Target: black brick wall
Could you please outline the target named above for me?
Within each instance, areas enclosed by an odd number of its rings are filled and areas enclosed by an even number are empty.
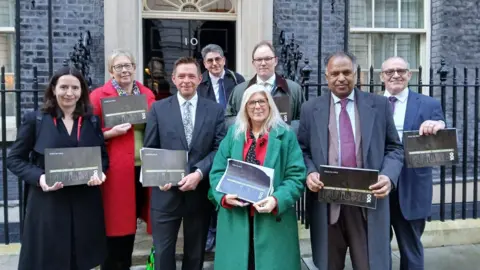
[[[431,64],[435,71],[440,67],[441,58],[445,60],[446,66],[449,71],[447,84],[451,85],[453,82],[453,67],[457,67],[457,84],[473,84],[475,75],[474,68],[480,65],[480,2],[472,0],[467,1],[453,0],[432,0],[432,5],[431,16],[432,20],[431,31]],[[474,122],[474,87],[471,86],[467,88],[467,92],[468,98],[465,104],[463,100],[464,94],[464,86],[456,88],[457,94],[457,112],[456,116],[459,139],[460,165],[463,161],[462,157],[463,151],[463,133],[467,130],[468,137],[467,150],[467,176],[470,177],[473,173],[473,158],[474,132],[473,128]],[[450,86],[447,87],[446,104],[447,125],[452,126],[454,114],[453,113],[453,106],[454,102],[453,95],[454,88]],[[463,176],[462,171],[462,166],[458,165],[456,170],[457,182]],[[464,118],[463,113],[467,109],[467,127],[464,127]],[[440,88],[435,88],[435,96],[440,99]],[[464,71],[464,67],[468,68],[467,77],[465,80]],[[435,82],[439,83],[439,76],[435,73]],[[451,175],[451,170],[447,168],[447,174]]]
[[[323,60],[327,54],[339,50],[343,50],[344,42],[344,1],[335,1],[333,12],[330,0],[323,0],[322,13],[323,16],[321,33],[322,37],[321,54],[319,59],[318,52],[318,45],[319,25],[318,21],[319,7],[319,0],[313,0],[296,1],[288,0],[275,0],[273,16],[274,18],[273,41],[279,56],[281,46],[279,43],[279,37],[282,30],[286,33],[287,43],[293,34],[300,47],[299,49],[304,53],[303,58],[299,64],[299,70],[303,67],[305,58],[309,58],[309,64],[313,69],[310,82],[314,83],[318,82],[317,72],[320,63],[322,70],[324,69]],[[310,87],[310,94],[313,95],[317,91],[315,87]],[[284,73],[280,63],[278,67],[279,72]],[[322,82],[325,81],[323,77],[324,72],[322,71]]]
[[[80,32],[90,31],[92,39],[91,53],[92,59],[90,66],[90,74],[94,87],[104,83],[104,17],[103,0],[53,0],[52,21],[53,71],[63,66],[63,61],[69,57],[69,53],[73,51],[73,47],[78,41]],[[20,51],[22,89],[33,89],[33,67],[37,65],[40,90],[48,83],[48,47],[48,11],[47,0],[35,0],[35,7],[32,7],[31,1],[21,1],[20,8],[21,23],[20,27],[21,53]],[[14,200],[18,199],[17,179],[8,172],[8,199]],[[22,112],[33,110],[33,97],[31,93],[22,93]],[[0,184],[0,199],[3,199],[4,184]],[[2,175],[2,161],[0,156],[0,175]]]
[[[104,34],[103,0],[53,0],[52,23],[52,27],[53,37],[52,38],[54,71],[62,66],[63,62],[73,50],[74,45],[78,42],[80,32],[91,31],[92,40],[91,55],[92,53],[91,73],[90,71],[94,86],[102,84],[104,79]],[[32,89],[33,66],[38,66],[39,84],[44,86],[48,81],[48,50],[49,46],[48,41],[48,13],[47,0],[37,0],[34,8],[31,4],[31,1],[22,1],[20,8],[21,20],[20,34],[21,44],[21,63],[22,89]],[[28,99],[23,100],[22,108],[28,108],[32,105]]]

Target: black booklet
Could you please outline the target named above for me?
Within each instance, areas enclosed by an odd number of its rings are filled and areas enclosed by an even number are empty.
[[[378,171],[368,169],[332,166],[328,166],[320,166],[320,180],[324,183],[324,187],[318,192],[318,200],[327,203],[333,203],[349,205],[367,208],[376,209],[377,198],[373,194],[369,187],[370,186],[378,181]]]
[[[420,136],[418,131],[405,131],[403,134],[404,149],[405,153],[406,165],[409,168],[415,168],[448,165],[453,165],[458,163],[457,131],[457,130],[453,128],[449,129],[439,130],[436,135]]]
[[[44,153],[45,161],[45,177],[47,185],[51,186],[60,181],[65,186],[79,185],[86,184],[92,176],[97,175],[99,179],[102,179],[102,166],[101,151],[100,147],[74,147],[70,148],[46,148]]]
[[[138,95],[121,96],[109,98],[103,98],[101,102],[104,125],[107,128],[113,127],[120,124],[128,123],[133,124],[137,124],[146,123],[146,115],[148,107],[146,97],[146,96],[142,94]]]
[[[226,170],[216,188],[217,191],[226,194],[234,194],[238,195],[238,198],[246,202],[255,203],[266,198],[266,197],[270,196],[273,191],[273,181],[274,171],[273,169],[233,159],[228,159],[228,162]]]
[[[288,124],[290,124],[292,119],[292,113],[290,103],[290,97],[288,96],[275,96],[277,97],[273,97],[275,103],[278,109],[283,120]]]
[[[140,181],[144,187],[163,186],[170,183],[173,186],[177,186],[179,181],[186,176],[187,157],[188,153],[184,150],[172,150],[148,148],[143,148],[140,150],[141,160],[141,172]]]

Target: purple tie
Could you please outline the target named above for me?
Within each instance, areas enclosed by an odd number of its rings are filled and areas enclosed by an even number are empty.
[[[346,109],[347,104],[349,100],[347,98],[340,100],[341,108],[339,120],[340,132],[340,140],[341,162],[341,166],[346,167],[357,167],[355,149],[356,151],[354,136],[351,122],[350,118]]]
[[[392,112],[396,111],[395,110],[395,103],[398,99],[394,96],[390,96],[389,98],[388,96],[388,99],[392,107]]]

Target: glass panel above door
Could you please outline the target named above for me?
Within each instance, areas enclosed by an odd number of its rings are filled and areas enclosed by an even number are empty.
[[[226,13],[235,14],[236,0],[143,0],[143,11],[159,11],[182,12],[202,12]]]

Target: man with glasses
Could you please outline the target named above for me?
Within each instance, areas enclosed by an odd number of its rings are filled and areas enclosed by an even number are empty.
[[[404,165],[396,189],[392,191],[390,198],[391,218],[391,223],[396,236],[401,258],[400,263],[400,269],[424,269],[424,261],[423,246],[420,239],[425,227],[425,222],[431,211],[432,197],[432,168],[418,168],[414,169],[408,168]],[[444,116],[440,102],[430,97],[409,90],[408,83],[411,78],[411,74],[408,63],[402,57],[390,57],[382,65],[381,79],[385,84],[386,90],[384,94],[389,100],[392,108],[395,125],[401,141],[404,130],[419,130],[420,135],[427,135],[435,134],[439,130],[445,128]]]
[[[202,80],[197,89],[197,93],[201,96],[212,100],[218,103],[225,109],[230,95],[233,89],[236,85],[245,81],[243,76],[229,69],[225,68],[225,60],[224,53],[221,47],[215,44],[209,44],[203,48],[201,52],[204,66],[207,70],[202,75]],[[217,214],[214,208],[212,210],[210,224],[205,250],[208,252],[212,251],[215,245]]]
[[[221,47],[215,44],[209,44],[203,48],[201,52],[204,66],[207,70],[202,75],[202,80],[197,90],[199,95],[210,99],[217,102],[225,109],[230,95],[233,89],[236,85],[245,81],[243,76],[229,69],[225,68],[225,60],[224,53]]]
[[[252,53],[252,63],[256,69],[256,74],[250,81],[239,84],[234,88],[227,105],[226,114],[227,119],[236,116],[240,109],[243,94],[248,87],[254,84],[264,85],[270,92],[273,97],[282,96],[289,96],[291,111],[292,115],[291,120],[299,120],[301,106],[304,101],[304,96],[300,85],[293,81],[284,78],[276,73],[275,71],[278,61],[274,48],[270,42],[262,41],[255,46]]]

